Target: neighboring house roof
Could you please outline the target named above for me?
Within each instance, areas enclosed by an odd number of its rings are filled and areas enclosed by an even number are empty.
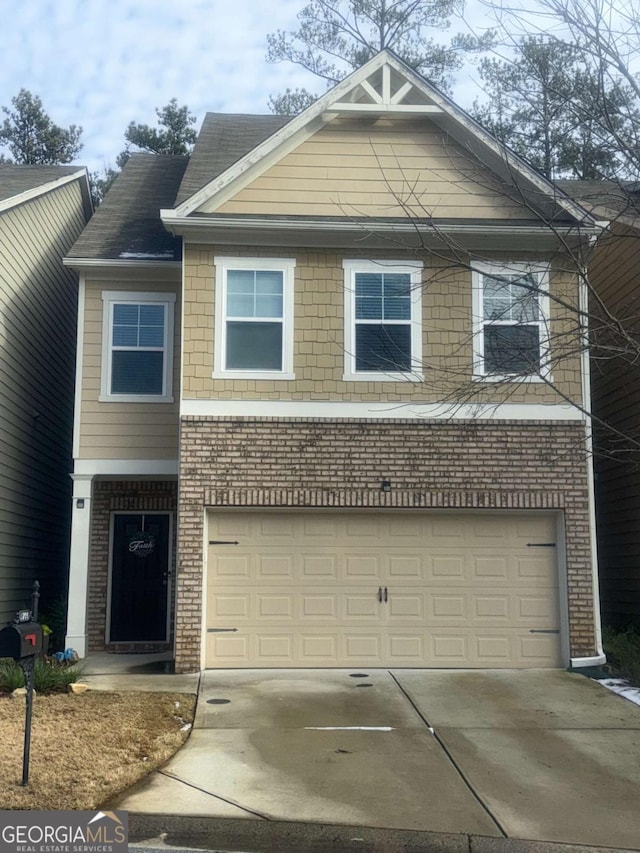
[[[188,162],[188,157],[150,154],[133,154],[127,162],[84,231],[67,255],[68,259],[106,260],[181,261],[181,240],[173,237],[165,229],[158,214],[162,207],[173,204]]]
[[[640,188],[637,182],[619,182],[607,180],[592,181],[576,180],[560,180],[555,183],[565,193],[595,215],[607,219],[620,221],[638,228],[638,222],[640,215]]]
[[[46,184],[53,182],[65,177],[74,175],[81,171],[79,166],[26,165],[0,164],[0,201],[4,201]]]
[[[55,189],[70,181],[82,179],[82,190],[87,220],[91,216],[92,210],[86,168],[78,166],[46,165],[30,165],[0,164],[0,211],[14,207],[40,195]]]
[[[174,204],[179,205],[197,192],[213,179],[222,173],[291,120],[291,116],[207,113],[204,120]]]

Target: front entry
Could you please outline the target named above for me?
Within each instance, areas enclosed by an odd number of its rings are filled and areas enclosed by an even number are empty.
[[[167,612],[168,614],[170,519],[169,514],[114,514],[113,519],[109,642],[164,642],[168,640]]]

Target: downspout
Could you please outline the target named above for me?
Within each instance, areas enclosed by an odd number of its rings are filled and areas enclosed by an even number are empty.
[[[592,573],[592,586],[596,656],[592,658],[581,658],[571,659],[571,667],[599,666],[607,662],[603,649],[598,574],[598,562],[595,503],[595,488],[591,394],[591,385],[589,347],[589,296],[587,284],[588,268],[586,261],[580,273],[579,296],[579,306],[581,321],[582,346],[581,351],[581,387],[583,399],[583,406],[588,415],[585,425],[585,446],[587,454],[587,481],[588,489],[590,544]],[[589,237],[589,256],[592,251],[599,236],[592,233]]]

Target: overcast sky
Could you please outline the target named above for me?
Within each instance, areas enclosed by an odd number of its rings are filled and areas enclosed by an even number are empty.
[[[22,87],[41,97],[45,110],[56,123],[64,127],[74,123],[82,126],[84,147],[77,162],[94,170],[113,162],[124,144],[123,135],[130,120],[155,125],[155,107],[161,107],[174,97],[198,116],[198,128],[206,111],[268,113],[268,96],[290,87],[305,86],[317,92],[323,89],[313,77],[289,64],[266,63],[266,34],[277,29],[289,30],[296,27],[296,17],[305,0],[0,0],[3,55],[0,70],[0,105],[7,106]],[[481,13],[475,13],[477,23],[482,20]],[[461,79],[460,90],[468,88]]]

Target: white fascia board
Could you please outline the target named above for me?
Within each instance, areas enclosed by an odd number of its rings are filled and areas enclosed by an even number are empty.
[[[129,478],[138,476],[177,477],[179,470],[179,460],[163,459],[76,459],[74,465],[74,475],[108,476],[115,477],[125,477]]]
[[[67,184],[87,176],[85,167],[71,174],[38,186],[6,199],[0,202],[0,212],[7,210],[34,199],[59,188]]]
[[[512,225],[505,223],[504,225],[484,224],[479,220],[477,224],[437,223],[431,224],[427,221],[423,223],[408,218],[406,222],[388,222],[382,219],[372,218],[368,221],[337,220],[329,222],[320,220],[304,220],[281,218],[273,220],[245,217],[241,218],[235,215],[223,216],[216,215],[216,219],[207,219],[206,215],[193,219],[174,216],[174,211],[161,211],[164,224],[175,234],[181,236],[190,236],[197,235],[204,238],[207,231],[215,229],[274,231],[316,231],[323,232],[332,231],[361,233],[364,227],[373,232],[416,233],[417,228],[421,233],[430,232],[436,235],[482,235],[493,234],[497,236],[538,237],[548,234],[552,237],[559,234],[569,236],[576,233],[576,226]],[[591,225],[580,227],[585,237],[597,229]]]
[[[153,260],[131,259],[107,259],[77,258],[63,257],[63,265],[75,269],[93,269],[102,267],[136,269],[134,268],[171,269],[179,269],[182,265],[182,261]]]
[[[332,401],[219,400],[182,399],[180,410],[180,416],[213,417],[235,417],[353,419],[476,420],[543,421],[584,421],[584,414],[575,407],[564,404],[459,404],[446,402],[423,403],[381,402],[377,403]]]

